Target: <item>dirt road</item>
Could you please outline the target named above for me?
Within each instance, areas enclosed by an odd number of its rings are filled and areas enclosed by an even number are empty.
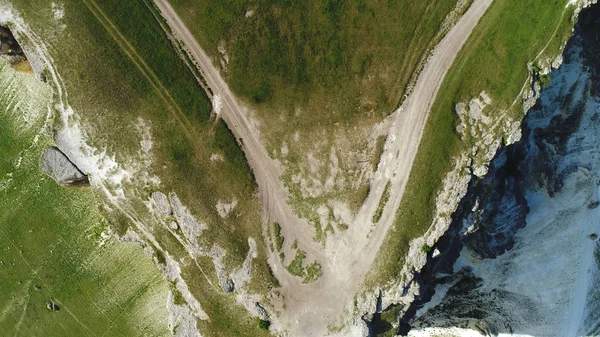
[[[219,71],[213,64],[211,59],[203,50],[167,0],[155,0],[155,3],[168,23],[173,33],[190,55],[192,56],[213,94],[220,96],[222,102],[221,117],[227,124],[237,138],[243,140],[243,147],[258,184],[263,207],[263,213],[268,221],[280,222],[284,237],[294,238],[303,243],[302,247],[307,253],[307,257],[318,259],[323,256],[319,247],[313,240],[314,232],[314,227],[294,214],[286,203],[287,197],[287,192],[279,180],[281,172],[276,162],[269,157],[267,151],[261,141],[257,131],[252,126],[248,119],[245,108],[237,100],[221,76]]]
[[[353,300],[365,275],[369,270],[384,239],[387,232],[392,225],[408,179],[412,163],[416,155],[427,117],[444,77],[464,43],[492,0],[475,0],[471,7],[436,47],[419,77],[412,93],[398,110],[394,112],[393,122],[379,167],[372,181],[370,194],[349,229],[324,250],[313,241],[314,227],[294,214],[287,204],[287,192],[279,180],[280,170],[277,164],[269,157],[257,131],[251,127],[246,110],[233,95],[209,56],[205,53],[167,0],[154,0],[176,38],[180,40],[197,64],[211,90],[222,99],[221,116],[237,137],[243,139],[244,150],[257,181],[266,219],[279,222],[288,243],[297,240],[309,259],[315,259],[323,266],[323,276],[316,282],[306,285],[287,274],[276,257],[269,258],[276,276],[280,279],[286,307],[279,317],[293,336],[324,336],[328,331],[328,326],[336,320]],[[371,218],[378,205],[380,197],[388,180],[391,182],[390,197],[380,221],[376,226],[372,224]]]
[[[357,268],[350,271],[353,275],[362,270],[368,269],[372,263],[383,241],[388,230],[392,226],[408,180],[413,161],[416,155],[430,109],[434,102],[438,91],[446,74],[469,35],[493,0],[475,0],[469,9],[436,47],[419,76],[413,91],[398,110],[394,112],[394,120],[388,134],[388,138],[377,170],[371,182],[371,191],[361,208],[354,221],[354,225],[346,232],[346,236],[335,249],[336,254],[344,254],[361,246],[362,253],[352,264]],[[359,224],[371,224],[371,217],[378,207],[380,198],[388,181],[390,181],[390,197],[383,212],[380,220],[373,230],[368,226]]]

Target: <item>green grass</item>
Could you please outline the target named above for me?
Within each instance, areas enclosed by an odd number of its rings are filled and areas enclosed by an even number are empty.
[[[221,57],[217,47],[223,40],[230,60],[227,76],[233,90],[238,94],[257,104],[268,103],[287,107],[319,97],[331,103],[342,103],[337,114],[325,114],[315,111],[305,122],[320,120],[329,122],[345,121],[353,115],[358,115],[373,107],[378,110],[383,107],[387,110],[398,103],[414,69],[447,13],[454,8],[455,1],[412,2],[408,0],[367,2],[362,0],[349,2],[335,0],[309,2],[262,0],[252,3],[236,0],[213,2],[199,2],[191,0],[176,0],[171,2],[195,36],[210,54]],[[361,103],[361,98],[381,98],[375,102]],[[251,18],[244,18],[248,9],[255,12]]]
[[[15,95],[3,90],[0,99],[0,222],[0,283],[2,287],[0,302],[3,312],[0,316],[0,329],[3,335],[34,336],[96,335],[127,336],[135,335],[164,336],[168,334],[167,312],[164,305],[168,291],[167,283],[153,264],[136,244],[118,242],[112,237],[100,247],[101,235],[108,227],[97,208],[97,198],[90,188],[62,188],[39,170],[39,159],[49,142],[42,136],[34,143],[34,139],[41,129],[45,114],[43,108],[25,128],[20,116],[32,114],[25,103],[18,108],[8,102],[28,102],[41,107],[49,103],[50,89],[29,75],[19,75],[29,79],[15,86]],[[0,88],[7,89],[11,71],[6,71],[8,66],[3,59],[0,63]],[[61,309],[57,312],[46,310],[46,302],[51,300]]]
[[[14,4],[28,23],[45,42],[64,81],[70,104],[86,126],[90,144],[103,149],[121,163],[138,163],[143,159],[140,153],[141,135],[136,126],[140,117],[149,125],[152,137],[151,165],[139,171],[160,177],[160,187],[147,182],[141,173],[124,186],[128,200],[124,208],[147,227],[167,251],[177,260],[189,257],[174,236],[166,230],[165,225],[149,214],[144,202],[152,191],[175,192],[196,218],[209,226],[198,239],[202,247],[222,246],[227,252],[224,261],[227,272],[240,267],[249,251],[248,237],[254,238],[258,246],[258,258],[254,260],[249,290],[260,295],[266,294],[276,284],[266,262],[266,248],[263,241],[259,203],[255,196],[256,186],[243,154],[236,140],[222,121],[211,118],[209,101],[201,86],[171,44],[147,3],[141,0],[117,1],[65,1],[64,31],[57,33],[51,10],[39,10],[50,6],[45,1],[36,0]],[[217,294],[204,282],[189,282],[189,287],[211,319],[209,323],[201,321],[202,336],[262,336],[267,334],[258,328],[253,318],[239,305],[231,294]],[[220,218],[214,205],[220,200],[228,202],[234,199],[239,202],[228,218]],[[129,227],[128,220],[115,212],[102,212],[121,234]],[[187,275],[195,275],[201,272],[193,265],[185,268]],[[223,156],[224,161],[210,161],[212,154]],[[215,279],[214,270],[208,263],[209,276]],[[97,203],[107,202],[99,194]]]
[[[446,76],[432,109],[409,178],[393,229],[389,233],[370,276],[370,280],[376,283],[384,283],[393,279],[401,268],[411,240],[422,235],[430,226],[434,215],[436,198],[444,176],[452,169],[453,157],[471,147],[461,141],[455,131],[457,120],[454,110],[455,104],[469,100],[485,90],[493,101],[493,114],[510,108],[513,101],[518,95],[528,76],[527,63],[533,61],[549,40],[545,55],[555,55],[570,33],[573,24],[570,20],[572,11],[568,11],[563,15],[567,0],[539,0],[527,2],[516,0],[494,1],[471,35]],[[518,117],[522,114],[520,104],[510,110]]]
[[[378,207],[372,217],[372,222],[376,224],[379,221],[381,217],[386,204],[389,199],[390,193],[389,188],[390,190],[390,181],[388,181],[385,187],[381,197],[379,201]]]
[[[321,267],[319,263],[313,262],[313,263],[307,266],[305,272],[303,283],[309,283],[314,281],[318,279],[322,274]]]

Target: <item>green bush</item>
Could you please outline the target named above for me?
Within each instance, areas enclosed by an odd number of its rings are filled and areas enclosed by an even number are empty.
[[[281,227],[279,223],[275,222],[273,225],[274,229],[274,232],[275,246],[277,250],[278,251],[280,251],[282,249],[284,241],[284,237],[281,234]]]
[[[266,330],[268,330],[270,326],[270,321],[260,319],[259,317],[257,320],[257,321],[259,328]]]

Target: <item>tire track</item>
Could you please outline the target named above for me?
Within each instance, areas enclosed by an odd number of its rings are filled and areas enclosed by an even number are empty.
[[[107,16],[98,5],[95,0],[83,0],[83,2],[98,21],[109,34],[117,44],[125,53],[148,82],[156,93],[165,103],[168,109],[176,119],[178,123],[182,126],[187,137],[190,138],[192,144],[196,147],[194,140],[194,135],[193,129],[187,118],[168,90],[156,74],[152,69],[137,52],[136,50],[113,22]]]

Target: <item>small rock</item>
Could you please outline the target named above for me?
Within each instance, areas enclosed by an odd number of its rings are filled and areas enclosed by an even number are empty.
[[[600,204],[600,202],[598,201],[594,201],[596,202],[593,202],[588,205],[588,209],[593,209],[597,208]]]
[[[172,221],[171,220],[170,227],[173,230],[177,230],[179,229],[179,225],[176,223],[178,222]]]
[[[588,235],[589,238],[593,240],[595,240],[599,237],[598,236],[596,233],[592,233]]]

